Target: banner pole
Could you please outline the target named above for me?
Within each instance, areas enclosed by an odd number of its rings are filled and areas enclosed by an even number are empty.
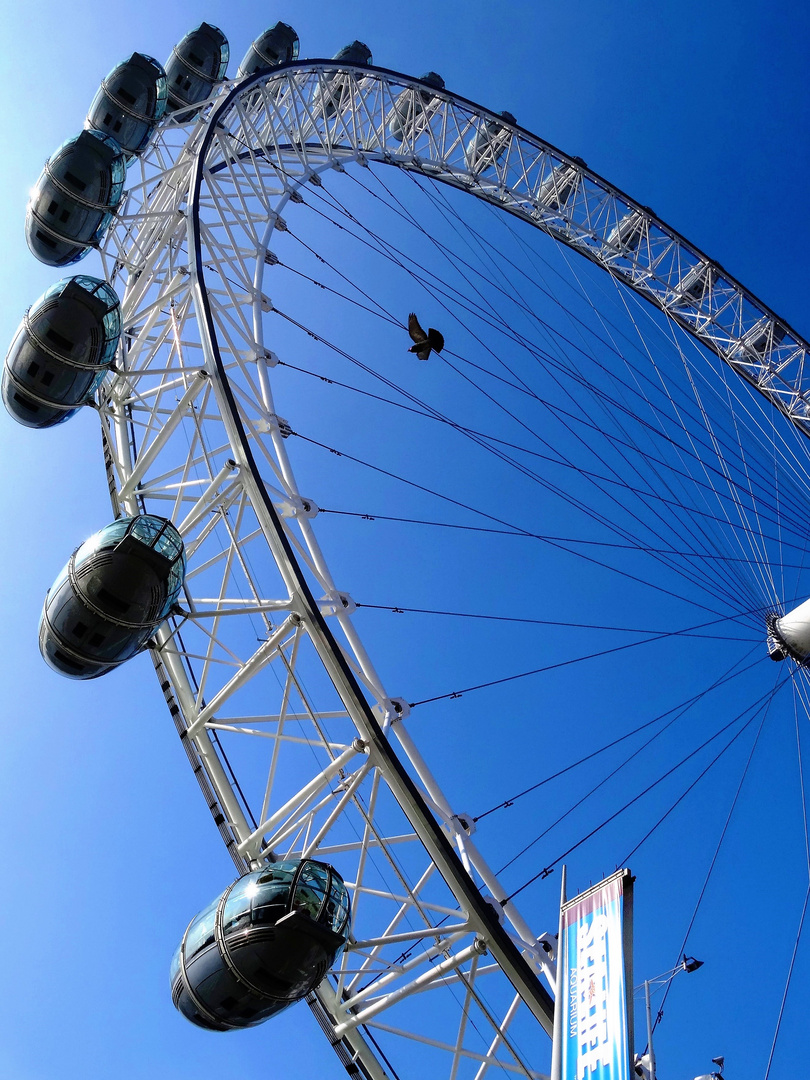
[[[656,1080],[656,1068],[655,1057],[653,1047],[653,1029],[651,1012],[650,985],[649,981],[645,981],[645,1003],[646,1007],[648,1067],[649,1073],[649,1080]]]
[[[556,957],[556,981],[552,1047],[551,1074],[550,1080],[562,1080],[562,1055],[563,1021],[564,1010],[563,1004],[566,982],[567,959],[563,954],[564,943],[563,924],[563,910],[567,899],[566,890],[567,868],[564,864],[561,870],[561,886],[560,913]]]

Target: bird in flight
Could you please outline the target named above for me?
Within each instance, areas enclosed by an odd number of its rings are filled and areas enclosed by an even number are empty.
[[[408,318],[408,329],[410,337],[416,343],[408,351],[415,353],[418,359],[427,360],[433,350],[439,354],[444,346],[444,338],[440,332],[431,327],[426,333],[420,324],[415,313],[411,312]]]

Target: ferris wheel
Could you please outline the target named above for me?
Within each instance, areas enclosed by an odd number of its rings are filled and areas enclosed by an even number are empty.
[[[283,245],[307,204],[336,215],[329,184],[348,171],[381,176],[386,167],[426,190],[449,188],[552,238],[645,301],[717,358],[720,370],[746,382],[787,423],[773,455],[795,460],[810,426],[805,341],[725,271],[655,216],[586,167],[518,126],[510,114],[492,112],[450,93],[435,73],[418,79],[372,66],[370,52],[358,42],[332,60],[299,61],[295,34],[281,24],[255,43],[235,81],[224,81],[223,44],[206,24],[177,49],[175,95],[165,119],[135,113],[130,143],[102,113],[68,151],[90,148],[110,177],[82,206],[97,217],[58,265],[93,247],[99,250],[104,280],[79,276],[31,310],[4,385],[5,399],[24,421],[53,423],[87,402],[98,411],[114,522],[79,548],[48,595],[41,630],[43,655],[68,676],[92,678],[148,647],[173,724],[240,879],[189,925],[172,967],[174,1001],[194,1023],[220,1030],[249,1026],[304,997],[349,1074],[389,1080],[421,1067],[440,1077],[483,1076],[491,1070],[535,1078],[547,1073],[556,981],[556,923],[534,927],[476,844],[474,815],[445,795],[410,727],[412,702],[383,680],[356,626],[357,602],[332,570],[316,535],[322,500],[296,479],[291,449],[303,429],[302,417],[278,415],[278,377],[292,361],[278,344],[281,321],[321,343],[328,335],[318,322],[290,309],[274,277]],[[42,345],[58,363],[60,343],[42,328],[55,299],[78,303],[98,354],[54,397],[22,349]],[[758,572],[769,573],[766,607],[744,598],[734,616],[767,622],[772,657],[800,665],[810,653],[805,613],[783,614],[799,597],[777,592],[763,545]],[[228,942],[254,911],[273,909],[268,935],[296,958],[296,971],[271,989],[246,973]],[[737,541],[760,511],[748,460],[740,458],[750,486],[746,496],[713,429],[708,438],[730,491],[725,522]],[[33,201],[29,233],[46,257],[68,234]],[[205,45],[216,62],[192,86],[188,56]],[[222,961],[217,974],[194,964],[206,949]],[[70,604],[78,594],[95,619],[77,622]],[[699,586],[706,590],[710,555],[701,551]],[[112,596],[110,580],[131,582],[131,594]],[[55,155],[45,174],[66,190]],[[160,81],[147,59],[137,61],[144,80]],[[752,428],[763,428],[746,397],[742,410]],[[662,484],[661,503],[684,497]],[[303,903],[309,904],[309,922],[295,921]],[[596,418],[615,448],[619,436]],[[712,605],[697,630],[713,623]],[[592,513],[606,514],[598,495]]]

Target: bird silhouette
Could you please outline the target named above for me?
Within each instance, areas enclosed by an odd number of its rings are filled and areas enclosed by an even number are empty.
[[[441,333],[433,328],[429,328],[427,334],[422,327],[415,313],[411,312],[408,318],[408,329],[410,337],[415,343],[408,351],[415,354],[419,360],[427,360],[433,350],[439,354],[444,346],[444,339]]]

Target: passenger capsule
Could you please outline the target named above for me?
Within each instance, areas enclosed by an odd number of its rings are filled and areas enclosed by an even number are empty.
[[[190,923],[172,961],[170,977],[173,1004],[185,1017],[202,1028],[220,1031],[255,1026],[313,991],[333,965],[349,934],[350,900],[345,884],[333,867],[311,860],[278,862],[241,877]]]
[[[251,44],[239,67],[236,77],[241,78],[263,69],[271,69],[279,66],[280,64],[297,60],[299,55],[299,38],[292,27],[282,22],[278,22],[263,33]]]
[[[332,59],[335,61],[343,61],[350,64],[364,66],[372,63],[372,54],[370,49],[362,42],[356,40],[351,43],[343,47]]]
[[[19,422],[28,427],[45,428],[59,424],[73,415],[92,395],[112,364],[121,332],[120,302],[115,292],[107,282],[88,276],[77,276],[64,279],[51,286],[26,313],[6,357],[2,380],[2,399],[9,413]]]
[[[680,280],[672,292],[671,301],[676,306],[698,306],[709,297],[716,277],[716,272],[710,264],[700,261],[690,268]]]
[[[122,196],[126,170],[124,154],[115,139],[99,131],[86,130],[63,143],[48,161],[31,194],[26,215],[26,240],[31,251],[40,261],[53,266],[64,266],[78,261],[101,239]]]
[[[787,331],[784,326],[769,319],[765,319],[749,331],[741,341],[747,351],[757,354],[761,359],[772,350],[778,348],[785,338]]]
[[[39,648],[46,662],[58,672],[74,679],[90,679],[104,674],[139,652],[176,604],[185,576],[184,546],[178,530],[165,518],[149,515],[120,518],[95,534],[75,551],[46,596],[39,629]]]
[[[579,173],[576,166],[565,163],[556,167],[546,179],[539,186],[536,197],[540,209],[560,210],[568,201],[576,185]]]
[[[480,125],[478,131],[468,142],[466,150],[469,167],[471,172],[478,173],[492,167],[499,161],[507,147],[511,136],[509,129],[493,120],[487,120]],[[497,114],[511,125],[516,123],[515,117],[507,111]]]
[[[168,98],[167,110],[172,111],[194,105],[209,97],[214,86],[225,77],[229,60],[229,44],[221,29],[204,22],[187,34],[174,49],[165,66]]]
[[[328,119],[342,110],[349,102],[351,80],[347,73],[338,71],[323,74],[313,97],[313,105],[318,106],[322,99],[324,118]],[[366,66],[372,62],[372,54],[368,46],[356,40],[341,49],[332,59],[356,66]]]
[[[393,115],[388,126],[389,133],[397,142],[402,142],[408,133],[412,139],[419,135],[428,125],[439,104],[439,100],[428,91],[421,89],[409,88],[402,91],[398,98],[393,110]],[[431,71],[421,76],[420,81],[437,90],[443,90],[446,84],[441,76]]]
[[[85,124],[86,128],[102,131],[115,139],[127,155],[137,155],[145,149],[153,130],[165,113],[167,98],[166,74],[159,62],[145,54],[134,52],[131,57],[114,68],[102,83],[92,102]]]
[[[622,254],[634,252],[639,246],[647,228],[648,220],[643,213],[637,210],[631,209],[625,216],[621,218],[606,237],[606,243],[612,247],[620,249]]]

